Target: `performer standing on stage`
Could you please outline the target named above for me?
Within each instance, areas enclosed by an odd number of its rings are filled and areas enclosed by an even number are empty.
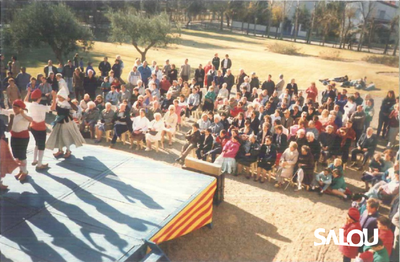
[[[42,93],[40,89],[35,89],[31,94],[31,88],[28,88],[28,92],[24,100],[27,106],[29,113],[33,120],[30,126],[30,130],[36,141],[36,146],[34,150],[34,158],[32,164],[34,166],[36,165],[36,170],[42,170],[48,168],[48,164],[43,164],[43,159],[46,141],[46,122],[45,124],[46,113],[51,112],[51,106],[44,105],[40,104]],[[28,103],[30,97],[33,103]]]
[[[28,174],[27,167],[27,158],[26,156],[27,152],[27,148],[29,141],[29,130],[28,130],[30,122],[32,122],[32,118],[24,112],[27,110],[25,104],[22,100],[18,99],[13,102],[12,106],[13,106],[12,110],[7,110],[1,109],[0,114],[4,114],[10,116],[10,120],[9,127],[11,124],[11,147],[14,158],[20,162],[20,172],[14,177],[21,182],[25,180]]]
[[[59,157],[63,155],[65,159],[71,156],[70,146],[74,145],[79,148],[85,141],[80,132],[70,113],[70,110],[77,110],[77,106],[69,101],[67,90],[61,88],[56,97],[55,92],[53,92],[53,100],[51,108],[54,112],[55,109],[58,115],[53,123],[53,129],[50,135],[46,144],[46,148],[49,149],[54,150],[55,147],[59,149],[57,153],[53,154],[55,157]],[[63,147],[66,147],[66,153],[63,152]]]
[[[11,153],[9,148],[8,143],[5,137],[6,126],[3,120],[1,118],[0,120],[0,190],[7,190],[8,186],[3,184],[2,182],[2,178],[8,173],[12,173],[14,169],[18,167],[18,164],[13,157]]]

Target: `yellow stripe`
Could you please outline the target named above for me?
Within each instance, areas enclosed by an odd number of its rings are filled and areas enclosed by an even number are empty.
[[[187,231],[182,232],[180,236],[186,235],[187,234],[191,232],[200,224],[203,219],[211,214],[213,209],[211,207],[210,211],[205,214],[205,215],[198,219],[197,220],[191,227],[186,230]],[[169,239],[167,240],[173,239],[177,237],[179,232],[176,233],[178,234],[176,234]],[[209,223],[207,223],[207,222],[203,224],[205,225]],[[184,227],[183,225],[182,229]],[[207,209],[206,207],[205,209]]]
[[[174,226],[173,227],[168,233],[160,237],[158,241],[156,242],[160,243],[166,241],[166,239],[165,239],[169,233],[175,230],[179,227],[179,229],[183,228],[188,224],[191,219],[182,225],[179,226],[179,224],[183,221],[189,217],[192,217],[192,219],[199,213],[205,209],[206,208],[204,208],[200,210],[196,213],[194,214],[195,211],[198,206],[200,206],[207,201],[211,202],[211,206],[212,204],[212,199],[208,200],[208,199],[214,192],[215,191],[210,191],[208,195],[206,195],[204,199],[200,202],[195,204],[195,206],[192,211],[182,218],[182,221],[179,221],[181,222],[174,224],[176,225],[170,224]],[[167,240],[173,239],[177,232],[175,232],[172,237],[171,237]],[[205,207],[209,207],[209,205],[205,205]]]
[[[183,224],[180,227],[179,225],[179,230],[177,230],[174,234],[170,236],[168,240],[173,239],[177,236],[180,230],[184,228],[189,224],[192,223],[195,218],[201,213],[210,207],[210,204],[212,205],[212,203],[206,205],[202,208],[203,209],[197,210],[199,211],[192,215],[191,214],[188,220]],[[201,218],[198,220],[200,223],[201,219]],[[203,216],[201,217],[203,218],[205,217]],[[167,240],[162,240],[165,241]]]
[[[154,236],[151,239],[152,241],[160,236],[162,236],[164,233],[169,227],[169,226],[174,224],[183,214],[184,213],[193,206],[198,204],[199,199],[212,187],[215,186],[216,182],[216,180],[214,180],[207,188],[203,190],[203,192],[199,195],[187,206],[178,214],[166,225]],[[160,243],[163,241],[158,241],[156,242]],[[216,191],[210,191],[213,193]],[[173,229],[169,230],[172,231]],[[204,198],[207,199],[207,197]]]

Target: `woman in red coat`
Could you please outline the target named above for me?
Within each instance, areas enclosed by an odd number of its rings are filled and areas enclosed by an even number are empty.
[[[316,99],[318,95],[318,88],[317,90],[315,82],[312,82],[310,88],[309,86],[306,90],[307,96],[307,101],[308,101],[311,99],[315,104],[316,100]]]
[[[349,233],[353,230],[358,230],[363,231],[359,222],[360,216],[360,214],[357,208],[350,208],[348,212],[348,215],[346,223],[343,228],[344,230],[344,241],[347,242],[347,237]],[[351,246],[340,246],[339,249],[340,251],[343,255],[343,262],[349,262],[358,255],[358,249],[359,249],[356,245],[355,247]],[[357,234],[353,234],[352,237],[352,243],[357,244],[361,241],[360,236]]]

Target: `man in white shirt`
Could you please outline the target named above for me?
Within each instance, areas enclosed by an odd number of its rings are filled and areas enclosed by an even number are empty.
[[[146,111],[143,107],[139,112],[139,116],[135,117],[133,120],[132,125],[132,129],[133,131],[130,138],[131,145],[130,147],[132,150],[133,146],[133,142],[137,140],[138,144],[137,151],[139,148],[139,144],[145,137],[146,131],[147,133],[148,127],[150,122],[146,116]]]
[[[56,74],[57,72],[57,70],[53,65],[51,60],[48,60],[48,65],[44,67],[44,71],[46,78],[49,77],[50,73],[52,73]]]
[[[129,72],[127,80],[128,86],[129,91],[132,91],[133,88],[137,86],[138,79],[139,80],[141,80],[141,75],[139,71],[138,72],[137,67],[135,64],[132,69],[133,70]]]
[[[64,89],[69,97],[70,93],[67,83],[63,78],[62,74],[61,73],[57,73],[56,76],[56,78],[58,82],[59,89],[58,91],[62,90],[63,89]]]
[[[35,89],[31,94],[31,90],[32,89],[28,88],[28,92],[25,98],[25,104],[27,105],[28,111],[33,120],[30,124],[30,130],[36,141],[36,145],[34,151],[34,159],[32,165],[36,166],[36,170],[42,170],[48,168],[48,164],[43,164],[43,160],[46,140],[46,122],[45,124],[46,113],[51,112],[51,106],[43,105],[39,104],[42,96],[42,93],[40,89]],[[32,103],[29,103],[29,96],[31,97]],[[53,92],[53,99],[55,99],[55,92]]]
[[[282,92],[285,84],[284,78],[283,80],[283,75],[281,75],[283,74],[279,75],[279,80],[275,86],[275,89],[278,93],[279,96]]]

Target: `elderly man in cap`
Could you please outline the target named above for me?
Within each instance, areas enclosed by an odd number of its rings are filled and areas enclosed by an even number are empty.
[[[46,141],[46,122],[45,124],[46,113],[51,112],[51,106],[39,104],[42,98],[42,93],[40,89],[36,89],[33,91],[28,87],[28,92],[25,98],[25,102],[27,106],[29,114],[32,118],[32,121],[30,125],[30,130],[36,141],[36,145],[34,151],[34,158],[32,164],[39,170],[46,169],[48,166],[48,164],[43,164],[43,159]],[[30,97],[33,103],[28,103]]]

